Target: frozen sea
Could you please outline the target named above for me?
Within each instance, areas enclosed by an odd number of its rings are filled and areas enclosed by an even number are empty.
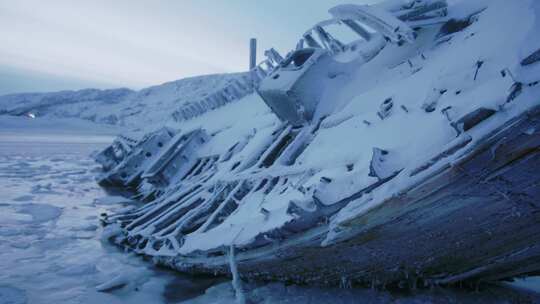
[[[235,303],[235,294],[228,279],[222,278],[188,276],[157,268],[150,262],[124,252],[100,238],[102,229],[99,220],[100,214],[131,207],[134,203],[107,193],[96,184],[95,177],[101,170],[89,155],[110,143],[116,130],[101,129],[92,125],[69,123],[62,128],[55,124],[10,119],[0,120],[0,304],[48,303]],[[410,292],[398,291],[374,291],[367,289],[325,289],[277,284],[244,284],[248,303],[495,303],[540,303],[540,296],[532,290],[538,287],[538,281],[530,280],[514,286],[486,286],[480,291],[439,289]],[[101,290],[112,282],[119,286],[110,290]]]

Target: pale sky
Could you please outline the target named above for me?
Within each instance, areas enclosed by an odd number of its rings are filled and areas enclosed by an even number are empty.
[[[248,69],[248,42],[251,37],[258,38],[259,61],[264,50],[273,46],[283,54],[293,48],[303,32],[317,22],[329,17],[327,10],[336,4],[375,2],[371,0],[249,0],[94,0],[90,1],[74,0],[0,0],[0,95],[14,92],[47,91],[66,89],[124,87],[136,89],[186,77],[204,74],[243,71]]]

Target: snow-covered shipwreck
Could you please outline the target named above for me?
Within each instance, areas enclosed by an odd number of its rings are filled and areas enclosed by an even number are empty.
[[[136,139],[123,135],[96,157],[105,169],[100,184],[131,188],[144,204],[135,210],[103,217],[104,223],[118,230],[112,241],[169,267],[186,272],[228,274],[232,251],[241,276],[248,279],[276,280],[315,284],[398,284],[410,286],[462,282],[494,281],[540,273],[540,49],[540,2],[529,0],[462,1],[450,6],[444,1],[423,0],[407,1],[395,0],[372,6],[342,5],[329,10],[333,18],[318,24],[305,33],[295,49],[283,58],[273,50],[267,52],[269,59],[252,71],[255,93],[223,106],[205,109],[201,115],[163,128]],[[346,43],[330,33],[332,27],[349,30],[357,37]]]

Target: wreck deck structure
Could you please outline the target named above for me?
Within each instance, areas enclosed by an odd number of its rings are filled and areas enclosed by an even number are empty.
[[[486,38],[475,43],[482,46],[496,29],[486,26],[500,8],[472,7],[452,8],[443,1],[423,0],[419,1],[390,1],[374,6],[342,5],[331,9],[332,19],[319,23],[305,33],[294,50],[283,58],[274,51],[267,52],[269,58],[251,72],[258,75],[255,88],[261,98],[256,100],[272,110],[266,112],[250,104],[255,94],[238,101],[252,118],[221,121],[209,111],[207,121],[181,121],[177,129],[165,128],[152,132],[123,149],[121,138],[97,157],[105,170],[100,183],[133,188],[144,205],[134,210],[106,216],[102,221],[118,230],[111,240],[158,263],[181,271],[229,274],[231,248],[236,251],[235,258],[241,277],[315,284],[419,285],[446,284],[464,281],[492,281],[540,273],[540,104],[538,84],[540,68],[536,61],[511,56],[494,57],[500,62],[484,69],[475,54],[464,53],[463,62],[448,63],[455,53],[471,47],[454,41],[469,41],[476,31],[487,31]],[[324,28],[337,23],[354,32],[358,39],[349,43],[341,42]],[[525,36],[508,47],[508,53],[528,41]],[[540,5],[524,1],[522,12],[528,3],[540,14]],[[226,111],[234,102],[214,111]]]

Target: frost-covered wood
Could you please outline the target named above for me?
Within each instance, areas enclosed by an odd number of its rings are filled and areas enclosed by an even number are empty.
[[[411,8],[399,7],[409,12],[399,15],[402,11],[394,8],[393,12],[375,6],[341,5],[333,8],[329,11],[335,19],[323,21],[315,25],[303,35],[302,42],[306,41],[308,48],[298,48],[287,56],[278,69],[272,70],[268,77],[264,78],[258,88],[259,93],[263,99],[283,121],[287,121],[295,125],[299,125],[325,115],[329,111],[322,111],[316,115],[316,110],[321,102],[330,104],[333,97],[332,92],[339,91],[339,87],[353,72],[352,67],[357,67],[373,59],[386,45],[387,40],[400,45],[404,43],[412,43],[415,38],[415,32],[406,22],[424,18],[429,19],[435,16],[441,16],[446,14],[438,11],[446,8],[446,1],[439,1],[432,3],[413,4]],[[327,31],[326,27],[336,24],[343,24],[358,36],[358,40],[348,43],[344,43]],[[333,56],[339,54],[339,58]]]
[[[373,148],[373,153],[370,165],[370,171],[369,176],[375,177],[381,180],[386,180],[397,174],[401,169],[398,164],[393,163],[391,160],[392,155],[388,151],[377,148]]]
[[[522,60],[521,63],[523,66],[530,65],[536,63],[540,61],[540,49],[537,50]]]
[[[259,67],[260,93],[270,95],[271,103],[253,94],[178,124],[178,130],[166,129],[151,133],[136,143],[115,167],[105,166],[107,179],[130,187],[147,202],[140,208],[107,216],[103,222],[121,227],[121,233],[112,236],[115,243],[177,270],[230,274],[229,251],[234,246],[236,266],[240,277],[326,284],[359,283],[375,286],[390,284],[447,284],[459,281],[498,280],[540,271],[539,218],[540,115],[535,64],[521,67],[519,50],[532,49],[530,37],[540,26],[533,17],[540,14],[540,4],[530,0],[519,2],[498,1],[479,11],[477,6],[448,6],[448,17],[458,20],[479,14],[473,25],[443,35],[450,40],[440,42],[442,24],[427,25],[414,32],[415,39],[409,44],[387,43],[381,32],[342,47],[328,35],[318,45],[294,50],[276,69]],[[309,45],[318,38],[313,28],[301,38]],[[156,138],[169,133],[162,147],[156,146]],[[512,77],[502,77],[501,66],[508,72]],[[121,179],[121,172],[129,172],[127,180]],[[140,156],[152,149],[149,159]],[[477,74],[478,61],[485,62]],[[437,1],[415,1],[426,5]],[[336,21],[318,23],[322,27]]]
[[[239,272],[245,277],[264,279],[284,279],[302,283],[320,283],[337,284],[344,276],[351,282],[380,285],[402,282],[409,284],[442,284],[465,280],[497,280],[528,272],[538,271],[540,266],[529,262],[540,257],[540,249],[536,248],[539,216],[537,203],[540,194],[534,185],[540,182],[540,176],[535,168],[540,167],[540,132],[524,132],[531,129],[540,130],[540,111],[537,109],[503,126],[472,146],[470,140],[458,145],[444,157],[460,154],[456,163],[431,172],[397,196],[387,199],[376,209],[331,226],[324,219],[337,211],[334,207],[350,203],[365,196],[354,195],[341,202],[326,206],[317,203],[295,202],[286,211],[296,219],[279,229],[256,237],[251,243],[240,246],[235,258]],[[127,234],[115,240],[143,254],[155,256],[159,262],[182,271],[228,273],[229,253],[227,248],[178,255],[186,234],[196,235],[223,223],[236,208],[249,202],[255,193],[262,191],[270,199],[270,192],[284,188],[279,178],[258,182],[246,181],[225,186],[217,184],[207,189],[187,188],[174,196],[166,196],[134,213],[107,218],[112,222],[120,222]],[[261,212],[261,223],[267,220],[272,213],[263,208]],[[443,156],[433,159],[433,164],[443,161]],[[322,247],[318,245],[326,236],[327,240]]]

